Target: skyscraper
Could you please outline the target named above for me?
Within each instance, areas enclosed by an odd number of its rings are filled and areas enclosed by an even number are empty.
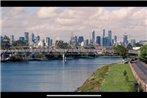
[[[46,43],[48,44],[46,45],[50,47],[51,45],[51,41],[50,37],[46,37]]]
[[[10,40],[10,44],[12,45],[14,41],[14,35],[11,35]]]
[[[133,47],[136,43],[136,40],[135,39],[131,39],[131,44]]]
[[[83,36],[79,36],[78,41],[79,46],[84,40],[84,37]]]
[[[107,46],[108,44],[107,45],[108,41],[108,37],[104,37],[103,40],[103,46]]]
[[[33,32],[32,35],[32,42],[35,43],[35,36]]]
[[[107,41],[108,46],[112,46],[112,33],[110,29],[108,32],[108,43]]]
[[[123,44],[126,48],[128,44],[128,37],[129,36],[125,35],[123,37]]]
[[[23,42],[25,42],[25,38],[23,37],[19,37],[19,40]]]
[[[39,34],[36,38],[36,42],[37,44],[40,40],[40,38]]]
[[[25,41],[29,46],[29,33],[27,32],[24,33],[25,37]]]
[[[93,31],[92,34],[92,43],[94,46],[95,42],[95,31]]]
[[[89,42],[87,38],[85,41],[85,45],[88,46],[89,44]]]
[[[101,36],[97,36],[96,38],[96,42],[100,47],[101,45]]]
[[[50,39],[50,44],[52,47],[53,41],[53,39]]]
[[[114,43],[117,43],[117,36],[115,34],[114,39]]]
[[[103,33],[102,42],[102,46],[105,46],[105,29],[103,29]]]

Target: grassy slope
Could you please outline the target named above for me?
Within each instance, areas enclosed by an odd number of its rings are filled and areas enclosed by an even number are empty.
[[[130,68],[128,64],[109,64],[111,65],[107,65],[103,67],[102,68],[97,70],[95,74],[94,74],[80,87],[80,91],[83,92],[95,92],[99,91],[106,92],[112,91],[110,92],[122,92],[135,91],[134,86],[133,88],[133,83],[136,82],[135,78],[134,78]],[[129,78],[128,77],[129,81],[126,81],[125,76],[123,74],[124,70],[126,70]]]
[[[105,81],[102,87],[102,91],[106,91],[111,92],[109,91],[114,92],[129,92],[136,91],[136,89],[134,89],[134,84],[136,81],[134,77],[128,64],[117,64],[113,66],[112,65],[111,70],[108,75],[105,79]],[[127,72],[128,78],[128,82],[126,79],[124,75],[123,74],[124,70],[128,71]]]

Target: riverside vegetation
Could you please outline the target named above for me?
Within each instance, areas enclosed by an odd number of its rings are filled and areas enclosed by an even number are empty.
[[[87,80],[81,87],[79,87],[77,91],[82,92],[136,92],[137,90],[138,89],[134,87],[134,83],[136,83],[137,82],[134,77],[128,64],[108,64],[110,65],[106,65],[99,69],[97,69],[97,71],[88,79]]]

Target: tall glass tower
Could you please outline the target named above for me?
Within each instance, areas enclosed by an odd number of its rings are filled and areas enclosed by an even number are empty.
[[[92,43],[94,46],[95,42],[95,31],[93,31],[92,34]]]
[[[110,29],[108,32],[108,44],[107,42],[108,46],[112,46],[112,33]]]

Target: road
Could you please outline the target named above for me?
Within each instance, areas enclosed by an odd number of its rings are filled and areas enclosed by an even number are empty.
[[[132,63],[132,67],[133,67],[135,71],[138,75],[140,78],[141,79],[146,83],[147,83],[147,64],[144,63],[140,61],[136,61]]]

